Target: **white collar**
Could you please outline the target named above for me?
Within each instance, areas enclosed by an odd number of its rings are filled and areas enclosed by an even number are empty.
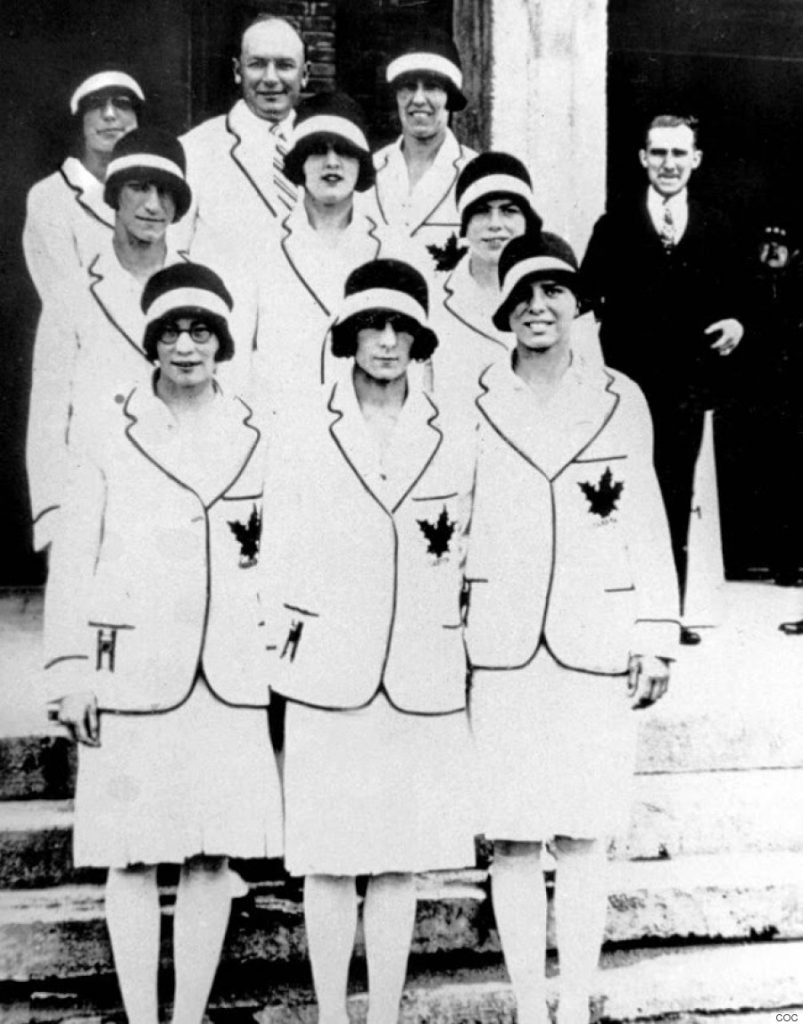
[[[243,134],[257,134],[261,133],[280,138],[289,144],[292,140],[292,135],[296,117],[296,113],[293,109],[282,121],[277,123],[261,118],[253,112],[243,99],[239,99],[230,110],[230,120],[237,130]]]

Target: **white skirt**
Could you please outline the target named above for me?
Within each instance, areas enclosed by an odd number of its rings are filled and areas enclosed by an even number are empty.
[[[529,666],[513,671],[476,671],[473,677],[470,704],[470,720],[477,747],[484,807],[482,830],[489,839],[521,841],[548,841],[557,836],[579,839],[618,836],[626,827],[630,808],[635,757],[635,716],[626,693],[626,678],[580,673],[560,666],[543,647]]]
[[[465,713],[427,716],[398,712],[381,692],[366,708],[346,711],[328,711],[290,702],[287,707],[284,774],[286,825],[286,868],[294,875],[316,874],[349,875],[415,872],[473,866],[476,814],[472,808],[473,787],[470,737]]]
[[[217,699],[200,677],[187,700],[179,708],[165,713],[134,715],[101,713],[99,749],[80,745],[75,807],[74,865],[120,867],[135,864],[180,863],[195,855],[261,858],[282,856],[282,814],[280,784],[268,733],[267,709],[233,708]]]

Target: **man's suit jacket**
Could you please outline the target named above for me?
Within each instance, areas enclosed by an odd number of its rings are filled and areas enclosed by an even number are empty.
[[[581,268],[583,290],[601,321],[600,337],[605,363],[632,376],[653,400],[654,394],[686,393],[691,386],[708,396],[721,369],[721,357],[709,349],[716,337],[704,335],[704,329],[717,320],[730,317],[740,318],[744,304],[743,269],[735,236],[720,213],[690,197],[686,231],[673,249],[667,254],[650,218],[645,195],[640,201],[615,207],[596,223]]]
[[[382,482],[373,445],[350,379],[326,389],[316,410],[302,417],[297,409],[295,426],[268,459],[262,564],[263,596],[269,633],[275,642],[277,658],[271,670],[271,687],[295,701],[318,707],[342,710],[367,705],[381,689],[399,711],[428,715],[456,712],[465,707],[466,660],[462,634],[461,600],[466,537],[470,521],[475,451],[474,421],[464,426],[442,415],[437,400],[412,387],[395,429],[388,482]]]
[[[566,372],[576,375],[573,388],[555,396],[540,414],[529,387],[513,373],[509,362],[492,364],[480,378],[480,443],[467,572],[470,590],[466,635],[469,657],[474,668],[513,669],[527,665],[545,645],[559,663],[576,670],[613,675],[627,672],[629,653],[672,656],[677,642],[678,592],[667,522],[651,460],[651,429],[649,413],[642,393],[628,378],[607,368],[580,366],[576,363]]]
[[[224,256],[238,254],[249,239],[265,239],[275,233],[281,219],[295,203],[295,187],[282,176],[283,190],[279,192],[275,183],[273,160],[276,143],[269,130],[269,122],[263,122],[251,113],[243,100],[239,100],[228,113],[203,122],[181,137],[187,159],[187,179],[193,193],[192,205],[184,219],[171,229],[173,244],[195,256],[194,245],[197,239],[207,250],[212,246],[218,247]]]
[[[45,614],[46,679],[53,697],[79,690],[95,691],[101,709],[146,712],[165,711],[178,705],[189,695],[201,664],[212,691],[226,703],[261,707],[268,703],[267,668],[259,621],[255,564],[258,556],[264,456],[262,436],[245,402],[218,394],[213,401],[218,443],[209,451],[207,479],[201,493],[176,462],[173,416],[150,385],[133,387],[76,460],[64,504],[62,528],[52,548]]]

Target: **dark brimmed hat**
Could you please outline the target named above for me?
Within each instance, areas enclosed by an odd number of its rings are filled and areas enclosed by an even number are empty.
[[[398,259],[384,258],[371,261],[358,267],[350,273],[346,281],[343,300],[331,330],[332,348],[333,354],[342,356],[353,355],[355,350],[354,332],[361,315],[375,310],[385,310],[405,316],[416,324],[417,332],[411,353],[412,359],[427,360],[438,345],[437,337],[428,324],[429,297],[427,283],[422,274],[410,264]]]
[[[100,71],[89,76],[80,83],[71,95],[69,106],[71,115],[76,116],[86,108],[88,99],[102,93],[111,95],[123,93],[129,96],[137,108],[145,102],[145,95],[141,87],[134,77],[123,71],[116,69],[109,69]]]
[[[402,45],[398,53],[389,63],[386,70],[386,80],[393,89],[397,88],[400,81],[409,76],[434,75],[443,79],[448,95],[448,109],[454,111],[463,110],[468,102],[462,91],[463,81],[462,67],[459,54],[452,37],[441,29],[431,28],[410,35]]]
[[[153,360],[157,357],[157,345],[163,321],[183,314],[203,314],[204,318],[209,320],[218,339],[219,347],[215,357],[218,362],[231,359],[234,353],[234,343],[228,328],[228,317],[233,307],[232,297],[219,276],[209,268],[200,264],[185,262],[180,262],[168,266],[157,272],[146,283],[140,303],[146,318],[143,349],[148,359]]]
[[[497,329],[504,332],[510,332],[509,317],[515,305],[515,294],[519,286],[540,278],[549,277],[567,285],[579,299],[578,284],[578,262],[570,245],[559,236],[546,232],[540,232],[536,234],[528,233],[513,239],[502,250],[498,270],[502,294],[501,302],[491,320]]]
[[[456,183],[455,194],[458,212],[461,218],[460,234],[464,237],[470,219],[480,201],[492,198],[511,197],[518,201],[527,220],[527,231],[539,232],[543,223],[535,209],[531,178],[524,164],[515,157],[507,153],[488,151],[475,157],[462,169]]]
[[[374,184],[375,173],[367,136],[365,119],[362,109],[350,96],[340,92],[317,94],[301,103],[297,109],[293,144],[284,159],[284,172],[287,178],[297,186],[304,186],[304,162],[313,148],[322,143],[337,144],[360,161],[360,170],[355,189],[364,192]]]
[[[176,207],[174,222],[179,221],[189,208],[191,201],[191,191],[186,181],[186,160],[183,146],[174,135],[154,127],[136,128],[116,142],[107,171],[104,193],[104,201],[116,210],[120,187],[127,181],[141,179],[158,182],[173,193]]]

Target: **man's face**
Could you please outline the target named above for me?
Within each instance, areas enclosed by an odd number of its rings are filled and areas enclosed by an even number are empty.
[[[448,94],[442,80],[436,76],[421,74],[412,74],[402,77],[396,86],[397,106],[403,134],[423,141],[443,136],[448,128],[449,112],[447,108]]]
[[[278,122],[286,118],[298,103],[301,93],[308,79],[302,40],[289,24],[279,20],[256,23],[244,33],[240,58],[234,58],[234,79],[241,87],[243,99],[256,116],[272,122]]]
[[[650,184],[661,196],[668,198],[679,193],[687,186],[692,173],[700,164],[703,154],[696,146],[694,132],[686,124],[677,126],[653,128],[649,130],[646,147],[639,152],[641,164],[646,170]]]
[[[153,243],[163,240],[167,227],[174,221],[176,205],[173,193],[158,182],[133,179],[122,184],[119,192],[116,219],[116,223],[128,237],[136,241],[146,243]]]

